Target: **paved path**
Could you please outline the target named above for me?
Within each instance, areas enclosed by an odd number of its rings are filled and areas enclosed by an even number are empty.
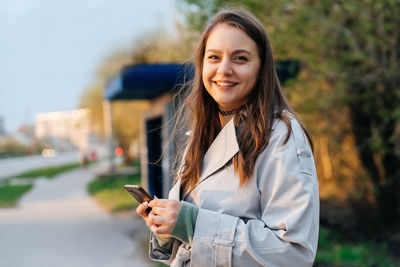
[[[86,185],[94,176],[93,169],[78,169],[62,174],[53,180],[39,179],[32,190],[22,198],[17,208],[0,209],[0,267],[17,267],[21,266],[38,267],[100,267],[151,266],[142,248],[143,244],[137,241],[147,237],[148,231],[143,222],[134,217],[134,213],[130,212],[124,216],[115,217],[102,210],[86,192]]]
[[[34,169],[58,165],[62,165],[70,163],[74,163],[79,162],[79,152],[75,151],[76,152],[71,152],[60,154],[53,158],[44,158],[40,155],[36,155],[21,157],[0,159],[0,180],[4,178]]]

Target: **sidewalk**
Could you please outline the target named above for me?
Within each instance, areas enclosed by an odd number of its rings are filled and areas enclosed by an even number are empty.
[[[79,162],[79,152],[75,151],[64,153],[60,154],[53,158],[44,158],[40,155],[36,155],[20,157],[12,158],[4,158],[0,159],[0,180],[15,175],[28,171],[35,169],[66,164]]]
[[[33,189],[22,198],[17,208],[0,209],[0,267],[11,267],[27,266],[36,267],[68,267],[98,267],[153,266],[147,258],[139,241],[148,236],[148,231],[144,223],[134,216],[134,211],[122,216],[113,216],[102,210],[86,192],[86,186],[94,177],[94,167],[87,169],[77,169],[63,174],[51,180],[43,179],[37,180]]]

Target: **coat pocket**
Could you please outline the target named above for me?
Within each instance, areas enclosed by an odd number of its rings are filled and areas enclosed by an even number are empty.
[[[306,149],[297,149],[297,151],[296,151],[300,166],[300,172],[303,173],[310,175],[312,175],[313,171],[313,165],[314,163],[311,150]]]

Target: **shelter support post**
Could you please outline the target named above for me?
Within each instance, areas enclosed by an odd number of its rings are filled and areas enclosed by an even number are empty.
[[[108,155],[107,157],[109,161],[108,171],[111,173],[115,173],[115,154],[114,156],[115,143],[114,136],[113,121],[112,102],[108,100],[104,100],[103,103],[104,125],[106,138],[108,145]]]

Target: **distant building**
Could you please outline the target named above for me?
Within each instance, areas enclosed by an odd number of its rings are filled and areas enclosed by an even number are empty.
[[[87,149],[90,131],[89,122],[89,109],[77,109],[79,110],[61,111],[37,114],[36,118],[35,137],[39,140],[46,143],[54,148],[63,150],[63,149],[67,150],[76,147],[82,150]]]

